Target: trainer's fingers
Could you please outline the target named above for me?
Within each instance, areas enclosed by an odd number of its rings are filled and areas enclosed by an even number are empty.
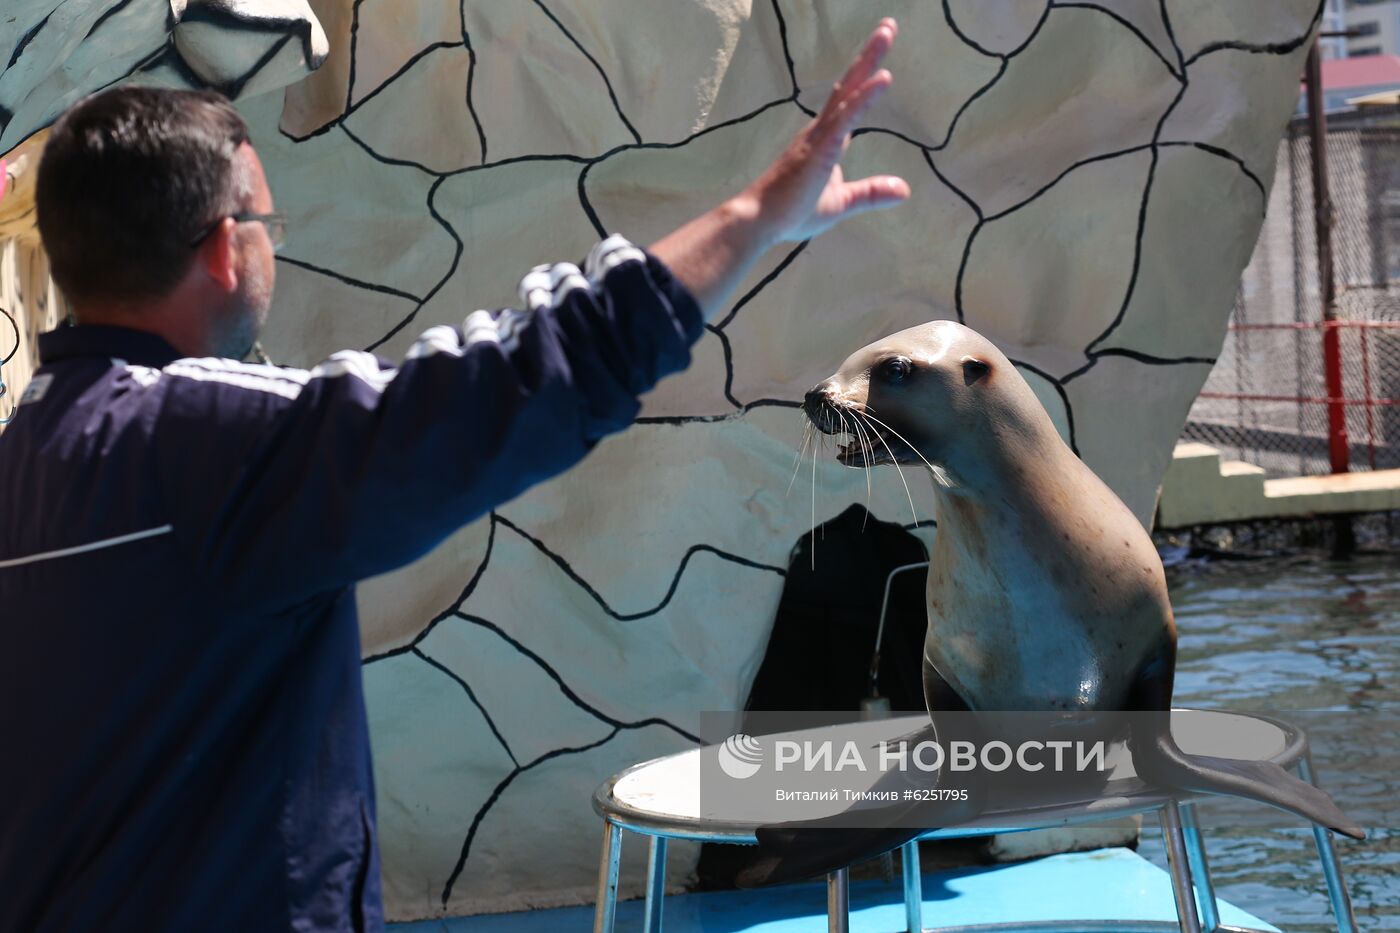
[[[875,69],[891,49],[895,38],[896,28],[893,20],[887,18],[878,25],[867,40],[864,46],[839,83],[844,87],[854,87],[862,83]]]
[[[884,18],[876,28],[866,42],[860,53],[844,75],[835,85],[823,108],[824,113],[834,110],[846,101],[851,95],[854,89],[861,87],[892,47],[898,27],[892,18]]]
[[[864,81],[875,69],[892,48],[897,31],[897,27],[893,18],[884,18],[867,40],[861,51],[842,79],[843,86],[855,86]]]
[[[882,70],[866,80],[847,101],[838,108],[817,121],[818,140],[822,143],[829,143],[836,139],[844,140],[854,128],[870,105],[891,85],[892,77],[888,71]]]
[[[846,183],[844,187],[846,204],[842,212],[842,216],[849,216],[898,204],[908,199],[911,194],[911,189],[905,180],[897,176],[882,175],[869,177]]]
[[[868,78],[848,102],[841,113],[841,121],[846,131],[852,129],[875,99],[883,93],[892,83],[892,76],[890,72],[882,69],[874,75]]]

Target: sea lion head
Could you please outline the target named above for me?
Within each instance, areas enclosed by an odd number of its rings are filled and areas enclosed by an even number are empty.
[[[1010,441],[1019,435],[1054,431],[1042,405],[1008,358],[978,332],[952,321],[937,321],[906,329],[865,346],[848,357],[836,373],[807,392],[803,407],[813,424],[825,434],[850,434],[850,442],[839,448],[838,461],[856,467],[890,463],[925,464],[934,467],[937,479],[945,467],[957,472],[955,461],[982,446]]]

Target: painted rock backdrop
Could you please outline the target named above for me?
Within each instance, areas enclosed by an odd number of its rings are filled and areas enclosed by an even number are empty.
[[[801,425],[795,401],[857,346],[930,318],[959,319],[991,336],[1018,362],[1071,444],[1146,521],[1184,415],[1211,366],[1267,201],[1279,131],[1293,107],[1319,0],[883,0],[514,0],[173,0],[17,0],[0,19],[0,154],[16,150],[81,95],[119,81],[217,86],[238,98],[291,229],[265,345],[276,361],[304,366],[344,346],[399,353],[421,329],[515,301],[517,279],[535,263],[580,259],[597,238],[616,231],[644,244],[748,182],[807,119],[879,15],[899,18],[894,88],[873,110],[849,149],[847,173],[900,172],[913,186],[911,204],[849,223],[819,240],[769,255],[696,349],[693,367],[652,393],[639,425],[601,445],[580,467],[465,528],[420,563],[360,588],[387,898],[398,919],[591,899],[599,825],[588,804],[593,787],[624,765],[689,746],[688,714],[741,704],[765,646],[791,546],[813,524],[868,496],[864,475],[809,456],[789,491]],[[873,512],[933,534],[928,476],[909,473],[913,514],[898,473],[874,474]],[[12,250],[29,225],[17,182],[0,218]],[[641,846],[632,845],[623,886],[638,889]],[[672,851],[674,879],[693,869],[694,851]],[[490,396],[462,400],[463,431]],[[13,304],[17,261],[4,268]]]

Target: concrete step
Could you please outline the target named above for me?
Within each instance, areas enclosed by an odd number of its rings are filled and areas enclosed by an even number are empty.
[[[1391,470],[1267,480],[1263,468],[1239,461],[1222,461],[1219,451],[1205,444],[1186,442],[1178,444],[1161,487],[1156,524],[1160,528],[1176,528],[1257,519],[1294,517],[1317,514],[1386,511],[1400,509],[1400,470]]]
[[[1236,520],[1258,512],[1265,500],[1265,470],[1239,461],[1222,461],[1219,451],[1205,444],[1191,442],[1178,444],[1162,484],[1158,507],[1157,527],[1172,528]]]
[[[1286,505],[1301,512],[1322,513],[1373,512],[1400,509],[1400,469],[1331,475],[1275,479],[1265,482],[1265,496],[1271,506]]]

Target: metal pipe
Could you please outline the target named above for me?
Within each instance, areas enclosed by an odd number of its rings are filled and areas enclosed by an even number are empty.
[[[1356,926],[1352,906],[1331,835],[1327,828],[1313,824],[1312,829],[1316,846],[1327,887],[1330,904],[1339,933],[1356,933]],[[1317,787],[1310,751],[1298,761],[1297,768],[1300,778]]]
[[[894,578],[901,573],[916,569],[925,569],[930,565],[928,560],[898,566],[892,569],[888,575],[885,583],[877,629],[876,638],[869,669],[869,696],[875,698],[880,696],[878,682],[883,636],[891,591]]]
[[[1197,892],[1202,929],[1208,933],[1213,933],[1219,926],[1219,915],[1203,837],[1198,826],[1195,803],[1182,803],[1179,807],[1187,856],[1191,875]]]
[[[849,933],[849,885],[848,868],[843,868],[828,874],[827,879],[828,892],[827,905],[829,933]]]
[[[1197,913],[1178,803],[1171,799],[1162,807],[1160,816],[1163,838],[1166,849],[1175,898],[1179,929],[1183,933],[1202,933]]]
[[[1307,99],[1311,152],[1315,242],[1317,254],[1317,272],[1324,320],[1332,321],[1337,319],[1335,276],[1332,245],[1332,211],[1327,164],[1326,121],[1320,54],[1315,43],[1307,59]],[[1329,450],[1332,472],[1337,473],[1348,472],[1349,456],[1344,410],[1334,402],[1329,404]],[[1344,397],[1340,358],[1340,340],[1335,328],[1325,328],[1323,334],[1324,365],[1328,398],[1336,400]]]
[[[1324,321],[1337,320],[1335,271],[1333,262],[1332,233],[1333,212],[1330,197],[1327,164],[1326,121],[1320,51],[1316,40],[1309,53],[1306,69],[1307,99],[1311,152],[1315,239],[1317,254],[1317,271]],[[1324,371],[1327,397],[1330,472],[1336,474],[1349,472],[1349,442],[1346,423],[1346,409],[1340,400],[1345,398],[1339,329],[1327,326],[1322,333]],[[1350,515],[1340,515],[1333,518],[1335,535],[1334,556],[1349,556],[1355,549],[1354,531]]]
[[[1318,281],[1324,322],[1337,320],[1336,287],[1332,237],[1333,211],[1329,187],[1324,90],[1319,46],[1315,41],[1307,59],[1306,78],[1314,215],[1314,228]],[[1346,422],[1345,389],[1342,369],[1340,332],[1336,327],[1324,327],[1322,337],[1322,350],[1327,398],[1329,464],[1332,474],[1349,473],[1349,441]],[[1341,515],[1333,517],[1335,557],[1349,556],[1355,548],[1354,531],[1350,515]]]
[[[906,933],[922,933],[922,888],[918,842],[916,838],[905,844],[901,849],[902,872],[906,914]]]
[[[605,820],[595,914],[594,933],[613,933],[615,921],[617,892],[620,863],[621,828],[610,820]]]
[[[1360,346],[1362,366],[1363,394],[1365,401],[1370,402],[1372,398],[1372,386],[1370,369],[1369,352],[1368,329],[1364,328],[1359,330],[1360,338]],[[1376,470],[1376,439],[1374,406],[1368,404],[1365,409],[1368,459],[1368,464],[1371,470]],[[1390,400],[1400,402],[1400,399]]]
[[[663,836],[651,836],[648,863],[648,877],[646,891],[644,933],[662,933],[662,910],[665,893],[667,850],[667,838]]]

